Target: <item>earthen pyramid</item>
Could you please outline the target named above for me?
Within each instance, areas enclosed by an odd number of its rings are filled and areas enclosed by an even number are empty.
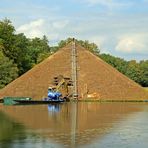
[[[148,95],[146,91],[139,85],[122,74],[101,59],[82,47],[76,43],[77,54],[78,76],[78,93],[80,99],[86,99],[87,97],[99,99],[104,100],[143,100],[148,99]],[[34,99],[41,99],[47,96],[47,91],[49,84],[51,84],[55,76],[62,75],[66,77],[71,77],[71,53],[72,43],[70,43],[51,56],[46,59],[42,62],[12,82],[2,89],[0,91],[0,98],[7,96],[21,96],[30,97]]]

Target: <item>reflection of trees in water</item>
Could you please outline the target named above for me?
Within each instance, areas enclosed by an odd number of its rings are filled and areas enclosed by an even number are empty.
[[[21,125],[17,123],[16,123],[6,115],[4,113],[0,112],[0,147],[3,148],[8,148],[12,147],[12,145],[13,141],[17,139],[17,140],[21,140],[23,138],[24,140],[25,136],[24,127]],[[20,133],[24,135],[22,135],[18,134]]]

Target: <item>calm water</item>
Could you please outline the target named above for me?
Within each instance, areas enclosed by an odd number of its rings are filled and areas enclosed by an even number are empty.
[[[128,103],[102,103],[104,104],[96,103],[66,103],[58,105],[54,106],[48,105],[10,106],[6,106],[0,105],[0,148],[72,148],[76,147],[81,148],[140,148],[148,148],[148,104]]]

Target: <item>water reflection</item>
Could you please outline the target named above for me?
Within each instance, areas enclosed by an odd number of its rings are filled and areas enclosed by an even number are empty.
[[[76,104],[75,102],[71,104],[71,146],[72,148],[76,146],[76,135],[77,121],[77,102]]]
[[[97,140],[97,141],[101,141],[105,135],[112,133],[115,129],[117,127],[130,116],[135,113],[139,112],[142,109],[139,106],[125,103],[120,104],[116,103],[112,104],[87,103],[86,103],[65,103],[59,104],[53,106],[51,105],[20,106],[0,106],[1,112],[6,115],[3,115],[3,119],[6,123],[10,124],[15,123],[22,125],[26,135],[29,137],[32,135],[30,139],[30,145],[35,142],[42,145],[41,147],[73,147],[71,148],[85,146],[92,143]],[[0,132],[6,128],[0,125]],[[0,136],[5,138],[4,132],[2,132]],[[23,144],[27,147],[28,143],[25,141]],[[13,135],[10,138],[6,137],[6,139],[13,139]],[[11,121],[5,118],[11,118]],[[14,126],[14,130],[18,130]],[[4,140],[1,138],[1,143]],[[17,133],[11,132],[15,135]],[[24,135],[22,131],[20,134]]]
[[[58,104],[49,104],[48,107],[48,111],[51,112],[59,112],[60,110],[60,105]]]
[[[0,112],[0,147],[3,148],[9,148],[11,147],[14,140],[17,139],[25,138],[24,126],[23,126],[19,124],[18,124],[15,122],[10,118],[2,112]],[[22,134],[21,135],[21,136],[17,133],[24,133]]]

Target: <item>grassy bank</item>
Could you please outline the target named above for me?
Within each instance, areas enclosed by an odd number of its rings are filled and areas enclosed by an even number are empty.
[[[75,100],[70,100],[72,101],[76,102],[74,101],[78,102],[76,101],[81,102],[148,102],[148,100],[140,100],[142,99],[136,100],[121,100],[123,99],[117,100],[103,99],[102,100],[98,99],[78,99],[77,101]]]
[[[145,90],[148,91],[148,87],[144,87]]]

